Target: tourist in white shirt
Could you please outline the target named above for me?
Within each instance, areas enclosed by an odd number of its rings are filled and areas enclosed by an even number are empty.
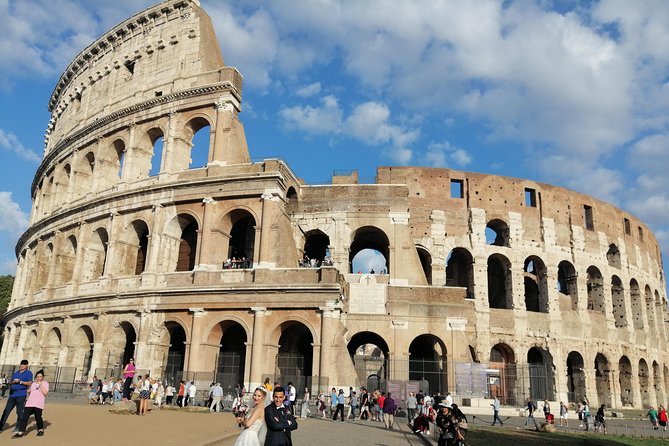
[[[216,409],[217,412],[220,412],[222,410],[221,403],[221,399],[223,395],[223,390],[219,383],[216,383],[211,392],[212,396],[212,403],[210,407],[210,411],[212,412]]]

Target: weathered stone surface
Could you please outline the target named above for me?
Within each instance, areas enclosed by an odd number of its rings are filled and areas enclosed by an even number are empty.
[[[601,403],[613,408],[650,406],[666,399],[669,370],[666,287],[658,242],[646,225],[627,212],[585,194],[526,179],[426,167],[378,167],[375,184],[359,184],[357,171],[334,176],[330,185],[306,185],[282,159],[251,162],[241,120],[242,74],[224,64],[210,20],[195,0],[168,0],[133,16],[99,38],[77,56],[61,76],[48,105],[51,112],[45,155],[33,181],[30,226],[17,243],[18,269],[6,323],[0,363],[13,364],[26,357],[34,364],[76,367],[77,378],[90,379],[97,369],[115,377],[132,355],[142,373],[174,381],[174,374],[162,377],[170,358],[196,383],[200,402],[217,372],[252,389],[263,381],[311,378],[311,392],[385,381],[405,392],[404,381],[424,379],[431,392],[450,390],[457,400],[488,408],[492,392],[519,406],[540,383],[553,403],[588,399],[593,410]],[[354,274],[351,261],[364,249],[375,249],[386,261],[375,275]],[[192,139],[199,130],[210,136],[209,144],[194,148]],[[190,165],[196,154],[203,154],[206,165]]]
[[[138,411],[139,405],[139,401],[119,401],[109,407],[109,412],[114,414],[129,415],[135,415]]]

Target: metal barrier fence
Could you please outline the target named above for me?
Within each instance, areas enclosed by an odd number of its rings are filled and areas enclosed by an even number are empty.
[[[363,385],[372,390],[388,391],[391,382],[409,381],[415,383],[425,392],[432,394],[449,392],[463,398],[491,398],[496,395],[504,405],[521,406],[528,397],[537,400],[554,400],[555,392],[553,371],[550,365],[528,364],[523,365],[511,364],[455,362],[420,360],[387,360],[382,357],[367,357],[355,355],[353,362],[357,380],[347,384],[356,387]],[[313,393],[319,390],[329,391],[331,385],[328,377],[314,376],[304,362],[304,357],[299,355],[282,355],[277,361],[274,374],[263,375],[262,380],[268,378],[271,383],[278,382],[284,385],[291,381],[296,390],[298,398],[302,397],[306,388]],[[188,371],[178,370],[173,367],[166,368],[154,376],[164,383],[178,387],[181,380],[194,382],[200,391],[208,390],[212,383],[220,383],[226,393],[235,394],[235,388],[241,381],[243,369],[235,362],[228,367],[220,367],[218,372]],[[32,373],[44,368],[46,378],[54,391],[74,393],[88,387],[88,377],[83,375],[82,368],[67,366],[30,366]],[[121,377],[122,366],[95,369],[95,375],[100,379]],[[0,365],[0,372],[9,378],[19,365]],[[137,376],[149,371],[137,369]],[[576,398],[580,395],[570,395]]]

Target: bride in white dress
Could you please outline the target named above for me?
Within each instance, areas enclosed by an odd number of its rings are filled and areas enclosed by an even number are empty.
[[[234,446],[260,446],[264,444],[265,431],[264,414],[264,405],[266,394],[265,389],[259,387],[254,391],[253,396],[254,404],[244,417],[237,417],[237,422],[245,428],[234,444]]]

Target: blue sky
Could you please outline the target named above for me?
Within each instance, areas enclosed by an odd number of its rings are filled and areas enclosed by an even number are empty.
[[[212,18],[227,66],[236,66],[244,76],[243,119],[252,158],[280,156],[308,183],[328,183],[333,170],[358,169],[363,179],[372,180],[377,165],[425,165],[529,178],[585,192],[624,208],[647,223],[661,242],[665,258],[669,250],[669,2],[605,0],[596,2],[564,1],[328,1],[200,1]],[[74,56],[104,31],[155,2],[143,0],[0,0],[0,235],[0,274],[13,274],[15,266],[14,244],[27,225],[30,208],[30,185],[43,151],[43,136],[48,120],[47,103],[58,77]]]

